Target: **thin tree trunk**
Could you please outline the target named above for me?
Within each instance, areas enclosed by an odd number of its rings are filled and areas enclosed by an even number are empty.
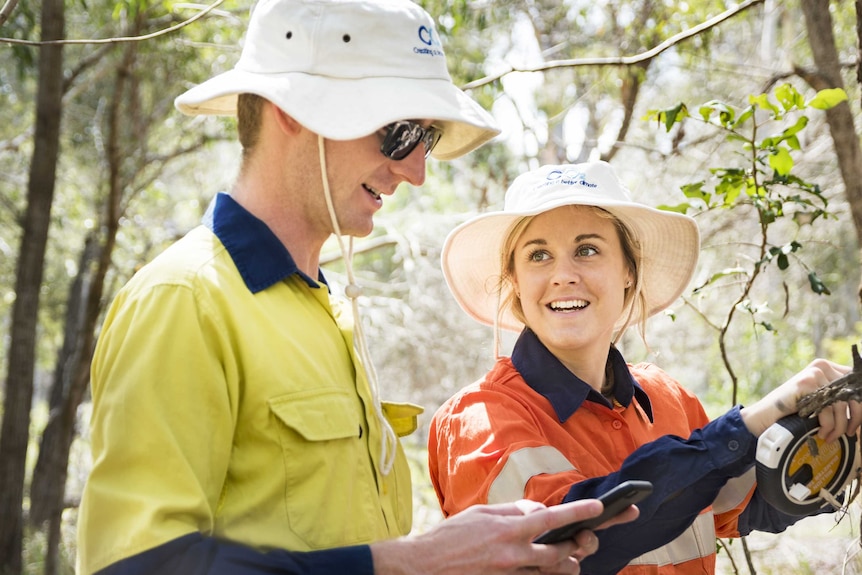
[[[856,24],[857,55],[856,74],[856,80],[859,85],[862,86],[862,0],[856,0],[855,4]],[[862,95],[860,95],[860,103],[862,103]]]
[[[826,115],[833,141],[835,150],[859,244],[862,245],[862,151],[860,151],[859,138],[855,129],[853,115],[848,102],[844,102],[826,111]],[[815,75],[809,75],[804,78],[812,87],[818,90],[828,88],[844,88],[841,72],[841,66],[834,37],[832,20],[829,10],[829,0],[802,0],[801,5],[804,14],[809,42],[817,71]]]
[[[83,398],[89,379],[89,363],[92,356],[94,327],[98,316],[98,310],[89,318],[88,300],[93,296],[93,262],[99,257],[98,237],[93,233],[87,239],[79,261],[79,272],[69,289],[63,346],[58,355],[49,406],[49,419],[40,441],[39,453],[30,489],[31,504],[29,522],[38,528],[48,521],[48,542],[45,554],[45,575],[53,575],[59,572],[59,546],[69,454],[74,437],[77,409]],[[94,297],[102,297],[100,288]]]
[[[103,210],[103,235],[89,237],[81,257],[78,278],[70,290],[64,346],[58,360],[51,397],[51,416],[43,434],[31,489],[31,521],[38,525],[48,520],[48,539],[44,575],[57,575],[60,570],[59,546],[69,455],[76,432],[77,409],[83,398],[89,381],[90,369],[106,276],[109,269],[119,227],[122,193],[126,185],[122,168],[126,155],[123,151],[125,125],[136,117],[134,112],[124,115],[124,103],[136,110],[133,72],[139,44],[129,43],[125,48],[122,60],[116,68],[113,94],[109,108],[107,141],[108,187]],[[132,32],[137,34],[143,26],[144,16],[138,15]]]
[[[34,144],[28,183],[28,197],[18,258],[16,281],[16,298],[12,311],[8,371],[5,389],[4,414],[0,436],[0,547],[0,573],[16,574],[22,571],[23,513],[23,500],[26,460],[34,380],[35,350],[40,291],[54,189],[59,146],[63,83],[62,48],[59,44],[40,47],[39,73]],[[43,0],[41,14],[42,40],[55,40],[64,38],[64,4],[62,0]]]

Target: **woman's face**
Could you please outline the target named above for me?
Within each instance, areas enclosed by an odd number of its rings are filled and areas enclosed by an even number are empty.
[[[626,264],[618,233],[612,220],[582,206],[564,206],[536,216],[528,225],[515,244],[513,286],[519,297],[526,324],[558,358],[576,358],[583,353],[601,353],[603,358],[612,339],[615,324],[623,312],[625,291],[633,277]]]

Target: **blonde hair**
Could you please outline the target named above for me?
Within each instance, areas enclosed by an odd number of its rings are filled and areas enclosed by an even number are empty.
[[[617,343],[624,332],[629,326],[633,317],[638,317],[638,332],[646,344],[645,329],[648,312],[642,282],[642,250],[640,242],[629,227],[609,211],[595,206],[579,206],[588,209],[591,213],[613,222],[621,245],[625,262],[633,277],[633,285],[625,289],[624,307],[625,321],[615,334],[612,343]],[[496,321],[497,325],[506,310],[510,310],[515,318],[526,325],[526,321],[520,299],[513,288],[515,246],[529,224],[536,216],[521,217],[512,224],[504,239],[499,256],[501,273],[496,288],[499,298]]]

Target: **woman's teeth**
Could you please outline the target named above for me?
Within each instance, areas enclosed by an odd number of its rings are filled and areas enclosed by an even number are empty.
[[[584,300],[566,300],[564,301],[559,301],[551,302],[549,306],[552,310],[559,311],[569,311],[577,309],[581,309],[585,308],[588,304],[588,302]]]

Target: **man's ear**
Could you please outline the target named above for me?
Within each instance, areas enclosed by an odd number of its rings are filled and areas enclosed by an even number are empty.
[[[295,135],[303,129],[302,125],[272,102],[267,102],[268,112],[269,113],[273,114],[277,126],[283,131],[288,134]]]

